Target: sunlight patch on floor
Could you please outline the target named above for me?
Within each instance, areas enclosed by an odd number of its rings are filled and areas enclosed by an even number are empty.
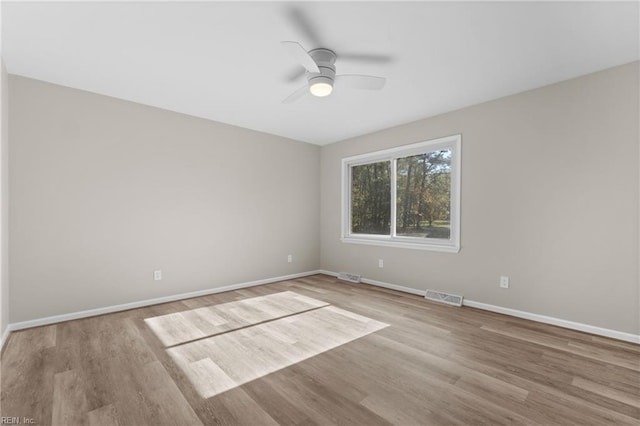
[[[232,302],[144,319],[146,323],[166,347],[172,346],[234,330],[328,305],[327,303],[289,291],[285,291],[269,295],[250,298]]]
[[[289,291],[257,297],[145,319],[146,323],[165,346],[168,353],[189,379],[201,397],[209,398],[337,347],[387,327],[387,324],[332,306],[324,302]]]
[[[208,398],[295,364],[384,328],[389,325],[331,306],[322,308],[193,342],[168,349],[168,353],[184,372],[203,398]]]

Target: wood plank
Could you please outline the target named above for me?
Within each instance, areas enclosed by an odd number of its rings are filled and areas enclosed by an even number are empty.
[[[120,426],[121,424],[118,418],[117,410],[113,404],[110,404],[91,411],[88,414],[89,426]]]
[[[620,391],[615,389],[610,386],[604,385],[597,382],[586,379],[577,376],[572,382],[572,385],[586,390],[618,401],[635,407],[640,409],[640,396],[637,394],[631,395],[627,392]]]
[[[81,378],[76,370],[70,370],[62,373],[57,373],[54,378],[52,421],[52,425],[81,425],[88,424],[88,406],[83,384]]]

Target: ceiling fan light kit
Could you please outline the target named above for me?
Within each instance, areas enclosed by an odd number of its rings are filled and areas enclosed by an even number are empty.
[[[324,97],[330,95],[333,90],[333,82],[330,80],[323,77],[318,77],[310,81],[310,85],[309,90],[312,95],[318,97]]]

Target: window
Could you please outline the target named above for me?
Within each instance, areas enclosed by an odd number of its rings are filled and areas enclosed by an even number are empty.
[[[351,157],[343,159],[343,199],[342,242],[356,243],[455,252],[459,252],[460,242],[460,167],[461,135],[456,135]]]

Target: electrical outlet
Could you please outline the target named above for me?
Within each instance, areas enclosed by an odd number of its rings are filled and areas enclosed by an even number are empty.
[[[154,271],[154,280],[159,281],[157,280],[162,280],[162,272],[161,270],[158,270]]]
[[[293,259],[293,257],[290,253],[287,258],[288,263],[292,263]]]
[[[378,262],[378,266],[379,268],[383,268],[384,267],[384,263],[383,259],[379,259]]]
[[[508,289],[509,287],[509,277],[507,276],[501,276],[500,279],[500,287],[503,288]]]

